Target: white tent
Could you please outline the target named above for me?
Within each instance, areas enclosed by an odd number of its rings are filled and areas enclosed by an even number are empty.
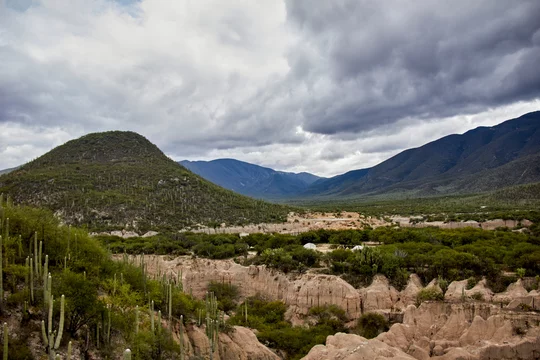
[[[362,245],[358,245],[354,246],[352,250],[355,251],[359,251],[363,250],[364,246]]]
[[[304,245],[304,248],[314,250],[316,249],[316,245],[312,243],[308,243]]]

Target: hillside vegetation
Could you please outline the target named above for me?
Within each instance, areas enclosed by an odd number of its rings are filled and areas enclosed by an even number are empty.
[[[179,229],[185,226],[200,224],[213,225],[222,223],[239,224],[282,221],[286,219],[288,208],[248,198],[219,187],[194,174],[167,157],[153,144],[137,133],[115,131],[90,134],[62,145],[33,161],[10,173],[0,177],[0,192],[7,193],[18,203],[43,207],[52,210],[69,224],[88,227],[93,230],[104,230],[130,228],[143,232],[152,229]]]
[[[65,360],[70,352],[78,358],[120,358],[124,349],[131,348],[135,359],[178,359],[185,350],[173,338],[169,327],[163,326],[158,321],[159,310],[163,314],[164,324],[192,323],[201,312],[206,317],[208,306],[184,293],[181,284],[174,279],[152,280],[147,277],[144,268],[128,261],[113,261],[99,243],[82,230],[61,225],[50,211],[20,206],[14,206],[2,201],[0,196],[0,279],[0,321],[8,323],[7,343],[0,349],[0,353],[11,360],[55,358],[55,353]]]

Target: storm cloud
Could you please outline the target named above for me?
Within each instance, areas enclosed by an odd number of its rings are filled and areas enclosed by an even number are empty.
[[[315,2],[308,0],[261,0],[137,1],[86,0],[0,1],[0,169],[18,165],[63,142],[89,132],[117,129],[137,131],[150,139],[176,160],[232,157],[283,170],[309,171],[322,175],[333,175],[358,168],[371,166],[408,147],[414,147],[450,133],[462,132],[479,125],[492,125],[540,107],[540,2],[499,0],[438,2],[423,0],[412,3],[347,0]]]

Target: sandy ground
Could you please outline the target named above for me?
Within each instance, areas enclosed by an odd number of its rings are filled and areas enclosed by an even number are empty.
[[[304,214],[290,213],[288,216],[287,222],[279,224],[266,223],[243,226],[225,226],[223,223],[221,227],[211,228],[201,226],[195,229],[186,229],[194,232],[198,232],[210,234],[223,233],[238,233],[242,234],[259,233],[271,233],[290,234],[294,235],[305,232],[322,229],[332,230],[363,229],[367,227],[375,228],[383,226],[417,227],[419,228],[432,226],[442,228],[459,228],[470,227],[481,228],[487,230],[493,230],[499,227],[504,227],[513,228],[519,225],[517,221],[496,219],[480,223],[475,221],[457,222],[441,222],[443,221],[411,223],[411,219],[416,219],[413,217],[393,216],[385,219],[367,216],[354,212],[328,213],[317,212]],[[524,220],[520,224],[527,227],[532,224],[529,220]]]
[[[289,213],[287,222],[279,224],[266,223],[243,226],[223,226],[216,228],[201,227],[198,229],[192,229],[191,231],[211,234],[222,233],[272,233],[291,234],[295,235],[304,232],[321,229],[337,230],[352,229],[363,229],[369,226],[375,228],[381,226],[388,226],[392,223],[369,216],[365,216],[355,212],[327,213],[316,212],[303,214]]]

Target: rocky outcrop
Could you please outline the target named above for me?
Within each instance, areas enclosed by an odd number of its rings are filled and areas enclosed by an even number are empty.
[[[505,292],[498,294],[494,295],[493,300],[494,302],[501,303],[509,304],[513,300],[527,296],[528,294],[527,290],[524,287],[521,279],[517,279],[516,283],[510,284]]]
[[[399,302],[400,304],[395,307],[405,309],[408,305],[412,305],[416,303],[417,295],[419,291],[423,289],[422,283],[420,279],[417,274],[410,274],[407,285],[404,290],[400,294],[400,298]]]
[[[487,287],[487,282],[485,279],[481,279],[472,289],[466,290],[468,280],[454,281],[449,285],[444,297],[445,301],[462,301],[464,296],[466,300],[467,299],[474,299],[484,301],[492,301],[494,293]]]
[[[160,256],[146,256],[146,264],[150,274],[171,273],[175,276],[181,274],[185,291],[190,292],[197,297],[203,297],[207,290],[208,283],[214,281],[236,285],[242,297],[261,295],[270,299],[284,301],[289,307],[288,314],[293,321],[307,314],[311,307],[332,304],[339,306],[346,311],[350,319],[357,319],[361,314],[361,294],[348,283],[336,276],[321,274],[304,274],[295,276],[261,266],[243,266],[231,260],[221,260],[193,259],[189,257],[180,257],[170,260]],[[373,294],[369,296],[374,309],[378,303],[382,306],[390,306],[393,304],[387,301],[383,303],[376,299]],[[382,287],[388,287],[387,279],[381,280]],[[397,293],[394,288],[393,302],[397,299]]]
[[[510,309],[533,310],[540,310],[540,292],[535,290],[531,290],[526,296],[520,297],[511,301],[506,307]]]
[[[376,275],[373,280],[370,286],[359,290],[362,300],[363,311],[367,312],[372,311],[379,311],[387,309],[393,309],[399,298],[399,292],[394,287],[390,285],[388,280],[383,275]]]
[[[327,360],[331,359],[354,360],[370,360],[375,359],[382,360],[386,359],[405,360],[415,360],[412,356],[408,355],[396,347],[392,347],[376,339],[368,340],[360,336],[351,334],[338,333],[332,336],[327,336],[326,345],[315,345],[303,359],[306,360]]]
[[[212,358],[216,360],[279,360],[280,358],[266,347],[260,343],[253,332],[246,328],[238,326],[234,326],[232,331],[228,333],[219,333],[219,343],[216,348],[216,352],[212,354]],[[185,354],[190,357],[197,357],[210,358],[211,354],[210,342],[203,329],[192,325],[187,327],[185,334],[185,342],[186,346]]]
[[[418,308],[410,305],[405,311],[403,324],[394,324],[389,331],[378,336],[377,339],[389,345],[400,349],[417,359],[428,359],[426,355],[433,359],[445,360],[468,359],[537,359],[540,354],[540,314],[534,313],[518,313],[501,310],[499,305],[483,303],[454,303],[432,302],[423,304]],[[497,350],[503,351],[497,357]]]

